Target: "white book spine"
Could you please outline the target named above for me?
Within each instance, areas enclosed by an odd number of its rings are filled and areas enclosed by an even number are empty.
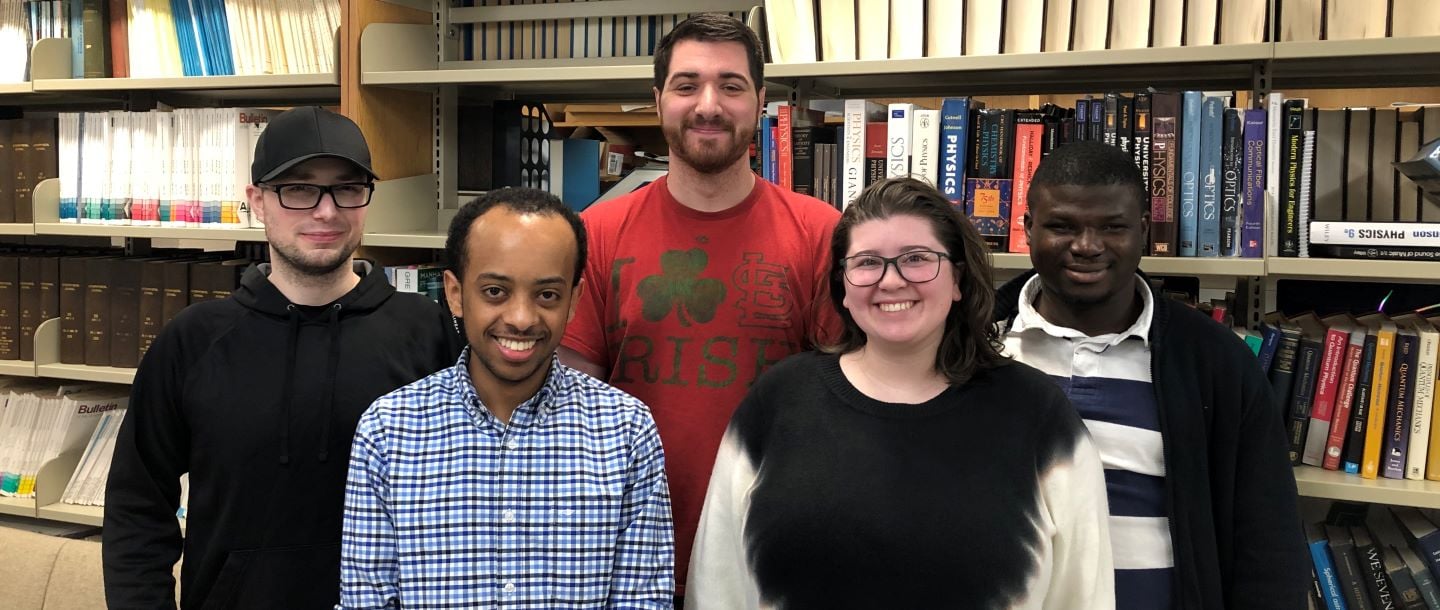
[[[1407,247],[1440,248],[1440,223],[1410,223],[1311,221],[1308,226],[1310,242],[1314,244]]]
[[[913,147],[911,175],[933,186],[938,186],[940,154],[939,156],[940,138],[939,124],[940,120],[940,110],[916,109],[913,113],[913,127],[912,134],[914,142]]]
[[[911,115],[914,109],[913,104],[905,103],[893,103],[888,105],[888,113],[886,177],[891,178],[909,176],[910,170],[912,137],[911,132]]]
[[[1271,92],[1267,99],[1267,142],[1265,191],[1266,195],[1265,210],[1265,255],[1272,257],[1277,256],[1279,196],[1280,175],[1281,127],[1284,99],[1283,93]]]
[[[868,101],[861,99],[845,100],[844,111],[844,140],[843,185],[842,210],[855,200],[865,187],[865,143]]]
[[[1419,338],[1419,356],[1416,369],[1414,399],[1411,416],[1411,427],[1405,473],[1405,478],[1412,480],[1424,480],[1425,478],[1432,421],[1432,403],[1434,395],[1437,352],[1440,352],[1440,335],[1427,323],[1419,323],[1417,327]]]

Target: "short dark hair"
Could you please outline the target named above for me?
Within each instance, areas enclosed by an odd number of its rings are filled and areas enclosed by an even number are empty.
[[[566,220],[574,233],[577,246],[577,254],[572,285],[578,284],[587,260],[587,234],[580,216],[553,194],[538,189],[521,187],[506,187],[487,192],[462,206],[450,223],[445,246],[446,258],[457,279],[463,283],[465,266],[468,262],[467,255],[468,236],[475,221],[493,208],[501,207],[517,214],[542,215],[557,215]]]
[[[908,177],[879,181],[866,188],[845,210],[834,231],[831,244],[829,288],[831,300],[843,322],[839,342],[824,349],[831,353],[849,353],[865,345],[868,338],[843,304],[846,289],[842,260],[848,251],[852,229],[863,222],[899,216],[914,216],[928,221],[949,257],[958,277],[962,300],[950,304],[934,368],[953,384],[965,383],[981,368],[992,368],[1008,361],[1001,353],[1002,345],[992,318],[995,299],[989,250],[976,229],[941,193],[928,183]]]
[[[1066,144],[1055,149],[1041,161],[1031,180],[1031,192],[1040,187],[1081,186],[1123,186],[1133,194],[1143,213],[1149,211],[1149,205],[1145,198],[1145,189],[1140,172],[1132,156],[1115,146],[1093,141],[1080,141]]]
[[[705,42],[740,42],[745,48],[748,59],[750,76],[757,93],[764,84],[764,58],[761,43],[755,32],[743,22],[734,17],[719,13],[702,13],[684,20],[661,39],[654,56],[654,88],[663,91],[668,76],[673,47],[680,42],[690,40]]]

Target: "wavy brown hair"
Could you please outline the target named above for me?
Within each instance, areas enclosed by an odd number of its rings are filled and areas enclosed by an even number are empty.
[[[912,178],[893,178],[877,182],[868,187],[845,210],[834,231],[831,244],[829,290],[832,303],[843,321],[839,341],[824,348],[825,352],[843,354],[858,350],[867,343],[867,337],[843,304],[846,286],[842,259],[848,254],[852,229],[863,222],[901,216],[914,216],[928,221],[951,261],[962,295],[962,299],[951,304],[936,357],[935,370],[954,384],[966,383],[979,369],[998,366],[1008,361],[1001,353],[1002,343],[992,318],[995,297],[989,249],[971,223],[932,185]]]

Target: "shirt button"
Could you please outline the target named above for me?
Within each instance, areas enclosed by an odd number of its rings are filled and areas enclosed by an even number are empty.
[[[508,594],[512,594],[515,590],[515,586],[513,582],[506,582],[503,586],[503,591]]]
[[[508,509],[503,512],[502,519],[504,523],[513,523],[515,520],[515,514],[513,510],[508,510]]]
[[[505,444],[505,448],[508,450],[514,450],[518,448],[518,443],[512,439]]]

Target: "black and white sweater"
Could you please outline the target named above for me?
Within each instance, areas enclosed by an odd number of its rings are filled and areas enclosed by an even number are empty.
[[[791,357],[761,376],[733,416],[717,456],[690,566],[687,609],[830,608],[1111,608],[1114,603],[1105,485],[1099,457],[1082,423],[1055,384],[1030,367],[1015,362],[986,371],[922,404],[888,404],[865,396],[847,380],[835,355],[808,353]]]

